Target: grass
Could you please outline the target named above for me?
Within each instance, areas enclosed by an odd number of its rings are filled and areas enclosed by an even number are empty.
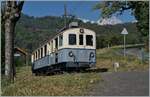
[[[119,55],[118,56],[115,52],[119,49],[113,48],[115,49],[109,48],[104,48],[106,49],[101,49],[97,50],[97,62],[96,67],[99,68],[107,68],[110,72],[114,71],[113,65],[115,62],[119,62],[120,66],[121,67],[117,70],[120,71],[138,71],[149,70],[149,65],[148,61],[143,62],[135,57],[133,56],[128,56],[124,58],[123,56]]]
[[[94,72],[76,73],[66,73],[58,75],[48,76],[36,76],[32,75],[30,66],[25,66],[18,69],[17,70],[17,75],[15,81],[15,83],[9,85],[5,79],[2,79],[2,95],[9,96],[81,96],[88,95],[88,91],[90,91],[95,84],[100,81],[102,81],[104,80],[100,77],[99,72],[93,71]],[[117,70],[120,71],[140,71],[149,70],[149,66],[148,62],[142,62],[133,56],[128,56],[125,58],[122,56],[116,55],[117,48],[108,48],[110,49],[104,48],[106,49],[101,49],[97,50],[97,60],[96,69],[101,69],[105,68],[108,69],[109,72],[114,72],[114,69],[112,64],[115,62],[119,62],[120,66],[121,67]]]
[[[17,76],[14,84],[11,84],[7,86],[3,87],[2,88],[2,95],[8,96],[12,95],[10,96],[61,96],[59,95],[68,96],[72,96],[77,95],[81,96],[82,95],[86,95],[86,91],[96,83],[100,80],[100,75],[94,72],[90,73],[68,73],[58,75],[48,76],[33,76],[31,73],[30,67],[28,66],[25,67],[23,67],[17,72]]]

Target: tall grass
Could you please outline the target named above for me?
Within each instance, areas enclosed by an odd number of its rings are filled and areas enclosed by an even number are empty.
[[[96,73],[92,72],[92,73],[85,72],[87,73],[66,73],[58,75],[48,76],[33,76],[31,73],[30,67],[29,66],[25,66],[27,67],[24,67],[17,72],[17,76],[14,84],[11,84],[2,89],[2,95],[8,96],[12,95],[10,96],[62,96],[60,95],[65,96],[82,95],[86,95],[86,92],[89,88],[100,80],[100,76]]]
[[[122,71],[138,71],[147,70],[149,69],[149,65],[148,62],[143,62],[137,58],[133,56],[130,55],[130,56],[123,57],[123,56],[116,54],[116,53],[118,49],[117,48],[111,49],[113,48],[104,48],[106,49],[101,49],[97,50],[97,64],[96,64],[98,68],[106,68],[110,71],[114,71],[113,65],[116,61],[117,62],[120,64],[120,68],[117,70]]]

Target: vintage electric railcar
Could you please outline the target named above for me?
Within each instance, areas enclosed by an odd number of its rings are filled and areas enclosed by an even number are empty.
[[[32,66],[32,71],[33,73],[46,72],[50,72],[56,70],[65,70],[71,68],[85,69],[88,68],[95,66],[96,60],[96,35],[94,31],[85,28],[77,27],[71,27],[69,28],[59,32],[57,35],[43,44],[33,52],[31,56]]]

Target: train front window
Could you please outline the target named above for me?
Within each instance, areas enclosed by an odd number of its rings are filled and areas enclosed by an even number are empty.
[[[81,33],[79,36],[79,45],[83,45],[83,35]]]
[[[63,44],[63,36],[61,34],[59,37],[59,46],[62,46]]]
[[[76,45],[76,34],[69,34],[69,45]]]
[[[93,46],[93,36],[91,35],[86,35],[86,45],[91,46]]]

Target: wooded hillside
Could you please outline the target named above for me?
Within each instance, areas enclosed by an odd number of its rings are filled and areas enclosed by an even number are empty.
[[[18,23],[17,23],[15,35],[15,45],[20,47],[28,49],[30,52],[36,48],[38,47],[39,43],[40,43],[56,34],[58,30],[62,28],[64,24],[64,19],[61,17],[48,16],[42,17],[36,17],[28,16],[23,14]],[[125,27],[126,27],[129,33],[129,34],[127,37],[127,43],[133,44],[134,43],[138,43],[142,42],[141,38],[140,37],[140,33],[137,32],[135,23],[130,23],[114,25],[110,25],[102,26],[95,24],[88,23],[84,23],[80,20],[75,20],[73,21],[78,21],[81,27],[83,27],[91,29],[95,31],[97,35],[97,48],[101,48],[106,47],[108,43],[111,45],[116,45],[121,44],[123,39],[121,34],[120,36],[120,34],[124,26]]]
[[[53,37],[57,32],[60,29],[64,26],[64,19],[61,17],[48,16],[42,17],[35,17],[22,14],[22,15],[19,21],[16,26],[15,39],[15,46],[16,46],[27,49],[30,52],[39,46],[39,44],[46,40],[47,39]],[[123,40],[123,36],[120,34],[124,26],[125,27],[126,27],[129,33],[127,36],[127,43],[130,44],[138,43],[142,43],[142,40],[140,34],[137,30],[136,25],[135,23],[131,23],[112,25],[108,25],[102,26],[95,24],[91,24],[90,22],[86,23],[84,23],[80,20],[75,19],[75,20],[72,21],[78,21],[80,26],[83,27],[90,29],[95,31],[97,35],[97,48],[101,48],[109,46],[122,44]],[[3,40],[4,33],[2,33],[2,44],[4,44]]]

